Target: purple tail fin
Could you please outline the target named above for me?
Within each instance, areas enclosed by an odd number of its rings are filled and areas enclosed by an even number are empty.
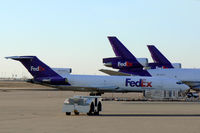
[[[134,55],[116,38],[118,37],[108,37],[108,38],[110,42],[114,52],[116,56],[123,58],[124,60],[128,60],[136,63],[133,65],[136,65],[139,69],[139,67],[142,68],[144,67],[139,63]]]
[[[147,45],[148,48],[155,63],[159,63],[158,64],[168,68],[174,68],[171,63],[158,49],[153,45]]]
[[[145,76],[151,76],[148,71],[144,70],[143,71],[143,66],[129,50],[117,39],[117,37],[112,36],[114,37],[109,36],[108,38],[110,42],[114,52],[117,57],[115,58],[105,58],[103,59],[103,63],[107,63],[107,65],[111,65],[111,67],[118,69],[119,69],[120,72],[122,72],[136,75]],[[123,65],[123,67],[121,66],[119,66],[122,61],[123,63],[123,64],[127,64],[125,66]]]
[[[31,74],[34,78],[50,77],[59,78],[61,78],[61,76],[59,75],[48,66],[41,61],[35,56],[13,56],[9,57],[5,57],[8,59],[11,59],[16,60],[21,62]]]
[[[123,59],[130,60],[136,60],[136,58],[122,43],[116,38],[118,37],[108,37],[108,38],[110,42],[114,52],[116,56],[122,57]]]

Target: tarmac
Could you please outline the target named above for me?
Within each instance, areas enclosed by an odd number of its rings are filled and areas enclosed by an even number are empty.
[[[20,88],[20,86],[13,89],[12,86],[6,88],[6,86],[2,87],[0,81],[0,133],[61,133],[65,132],[72,133],[108,133],[128,133],[132,132],[141,133],[175,133],[200,133],[200,102],[152,102],[144,101],[146,102],[138,101],[103,101],[103,110],[100,114],[100,116],[88,116],[85,114],[67,116],[62,111],[62,106],[66,97],[70,97],[74,95],[88,95],[88,93],[65,91],[50,91],[49,88],[43,88],[38,86],[38,88],[27,87],[30,91],[26,91],[26,86]],[[129,93],[128,96],[137,95],[133,93]],[[114,94],[105,94],[108,96],[113,96]],[[116,94],[119,95],[125,96],[127,94]],[[44,89],[44,91],[39,90]]]

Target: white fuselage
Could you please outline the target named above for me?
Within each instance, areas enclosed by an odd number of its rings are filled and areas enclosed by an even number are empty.
[[[188,82],[192,88],[199,88],[200,86],[200,69],[178,69],[174,68],[176,69],[151,69],[147,71],[154,77],[155,76],[160,76],[170,78],[172,78],[186,82]]]
[[[162,76],[170,78],[173,78],[184,81],[200,81],[200,69],[175,69],[177,68],[171,69],[163,69],[157,68],[159,69],[151,69],[147,71],[153,76]]]
[[[62,87],[64,89],[72,89],[76,88],[78,92],[78,90],[80,90],[84,91],[85,90],[90,91],[95,90],[93,91],[110,92],[134,92],[148,90],[152,89],[167,90],[185,90],[190,88],[186,85],[182,84],[177,84],[177,83],[179,80],[161,77],[147,77],[135,76],[137,77],[129,76],[104,76],[84,75],[69,75],[66,77],[68,84],[69,82],[70,86],[59,86]]]

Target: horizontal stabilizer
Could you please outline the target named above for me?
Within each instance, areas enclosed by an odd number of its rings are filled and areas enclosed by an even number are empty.
[[[104,93],[106,91],[110,91],[115,89],[116,90],[120,87],[112,86],[72,86],[68,85],[70,86],[63,85],[53,86],[55,85],[50,85],[51,87],[55,87],[61,90],[72,91],[98,91],[99,93],[100,90],[104,90]]]
[[[4,57],[7,59],[19,60],[26,59],[33,59],[33,56],[10,56],[8,57]]]
[[[123,73],[124,72],[119,72],[111,70],[103,69],[98,70],[106,74],[113,76],[131,76],[131,74]]]
[[[52,68],[53,72],[54,71],[62,77],[64,78],[65,77],[71,73],[72,71],[72,69],[70,68]]]

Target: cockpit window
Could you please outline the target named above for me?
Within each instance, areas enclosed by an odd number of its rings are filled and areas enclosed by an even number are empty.
[[[177,82],[175,83],[177,84],[184,84],[180,81],[179,81]]]

